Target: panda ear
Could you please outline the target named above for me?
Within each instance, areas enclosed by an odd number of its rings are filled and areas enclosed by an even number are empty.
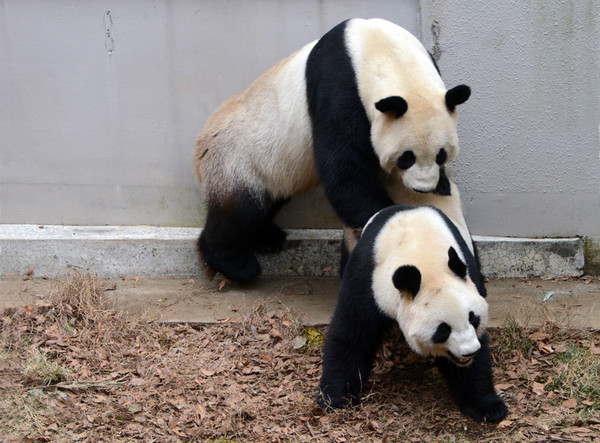
[[[445,96],[445,100],[447,107],[450,112],[454,112],[456,106],[462,104],[467,101],[471,93],[470,86],[464,85],[459,85],[447,91]]]
[[[398,96],[392,96],[382,99],[375,103],[376,109],[383,113],[390,111],[395,112],[397,118],[403,115],[407,110],[408,105],[406,101],[402,97]]]
[[[413,299],[415,298],[420,289],[421,279],[421,273],[415,266],[409,265],[405,265],[398,268],[394,273],[392,279],[394,285],[401,293],[406,291],[411,294]]]
[[[451,246],[448,251],[449,260],[448,263],[449,268],[458,276],[461,278],[466,278],[467,272],[467,267],[465,263],[460,259],[455,249]]]

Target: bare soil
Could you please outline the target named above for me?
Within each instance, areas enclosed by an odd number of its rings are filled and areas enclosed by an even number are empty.
[[[320,376],[320,346],[299,346],[306,331],[293,311],[259,305],[242,321],[194,328],[189,324],[168,325],[131,318],[108,307],[104,291],[91,276],[68,280],[51,300],[17,309],[5,309],[0,316],[0,441],[52,441],[159,441],[164,442],[215,441],[255,442],[274,441],[382,441],[600,441],[600,335],[599,331],[561,330],[550,322],[535,330],[525,329],[513,322],[489,331],[494,355],[496,387],[508,404],[510,415],[499,424],[477,423],[461,414],[454,405],[439,374],[428,359],[419,358],[408,349],[398,330],[390,333],[378,355],[360,407],[327,414],[317,407],[314,397]],[[310,331],[313,336],[326,333],[325,327]]]

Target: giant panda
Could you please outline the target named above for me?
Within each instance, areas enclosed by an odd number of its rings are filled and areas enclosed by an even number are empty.
[[[326,196],[342,223],[349,228],[361,229],[374,213],[394,203],[381,181],[382,175],[396,186],[423,193],[448,191],[442,182],[444,165],[454,158],[458,150],[456,106],[466,101],[471,90],[463,84],[447,90],[430,55],[416,38],[399,26],[382,19],[350,19],[339,24],[317,41],[310,43],[264,72],[249,87],[220,106],[210,118],[197,137],[193,157],[193,163],[207,203],[206,223],[198,242],[201,260],[210,276],[219,270],[225,277],[238,282],[248,282],[260,274],[260,266],[253,252],[280,250],[286,234],[272,221],[280,207],[292,196],[322,184]]]
[[[422,356],[433,357],[438,368],[447,380],[450,393],[462,412],[478,421],[499,421],[507,415],[507,408],[495,392],[492,377],[490,349],[485,329],[488,319],[488,306],[485,298],[486,292],[477,261],[456,226],[438,209],[426,206],[422,207],[395,205],[378,212],[367,225],[348,261],[340,287],[337,304],[323,346],[322,375],[319,386],[318,403],[327,410],[359,403],[361,388],[368,378],[369,370],[381,341],[383,332],[397,322],[410,348]]]

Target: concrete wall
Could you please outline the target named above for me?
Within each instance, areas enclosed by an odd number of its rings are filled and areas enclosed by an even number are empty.
[[[520,2],[499,0],[435,0],[424,3],[421,25],[422,41],[439,55],[439,63],[447,85],[465,82],[473,88],[472,99],[460,108],[460,129],[461,151],[453,169],[455,177],[461,188],[468,222],[473,232],[483,235],[533,236],[558,236],[581,235],[600,239],[600,2],[593,0],[570,1],[566,0]]]
[[[418,33],[418,0],[309,0],[295,1],[273,0],[131,0],[125,1],[59,0],[0,0],[0,223],[32,223],[37,224],[202,226],[203,206],[190,162],[195,137],[218,104],[241,90],[268,67],[345,19],[356,16],[388,18]],[[315,217],[330,225],[337,223],[331,212],[321,215],[328,206],[317,191],[315,199],[306,196],[284,215],[284,225],[290,226],[295,213],[302,213],[295,226],[315,226]]]
[[[460,108],[459,126],[462,149],[452,171],[462,190],[469,224],[474,234],[520,236],[587,236],[600,246],[600,166],[599,151],[600,93],[600,3],[594,0],[521,2],[494,0],[319,1],[245,0],[184,0],[78,1],[0,0],[0,223],[31,223],[44,224],[201,226],[203,208],[189,161],[194,139],[210,113],[225,99],[242,89],[265,68],[350,16],[383,16],[406,27],[421,38],[438,57],[447,86],[465,82],[473,88],[473,97]],[[319,189],[294,200],[278,219],[287,227],[330,227],[338,225]]]

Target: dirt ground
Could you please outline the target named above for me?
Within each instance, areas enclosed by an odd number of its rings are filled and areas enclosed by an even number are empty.
[[[503,327],[490,330],[496,386],[509,407],[509,416],[499,424],[478,423],[460,414],[448,394],[444,382],[429,360],[411,354],[398,331],[390,332],[379,352],[360,407],[327,414],[318,408],[314,399],[320,375],[320,343],[327,328],[307,329],[300,324],[299,316],[290,310],[260,305],[240,322],[225,321],[216,325],[194,328],[187,324],[169,325],[137,319],[117,312],[108,305],[105,290],[89,275],[65,281],[52,297],[21,308],[4,309],[0,316],[0,441],[49,441],[159,441],[163,442],[364,441],[600,441],[600,335],[599,331],[561,329],[550,322],[532,331],[509,319]]]

